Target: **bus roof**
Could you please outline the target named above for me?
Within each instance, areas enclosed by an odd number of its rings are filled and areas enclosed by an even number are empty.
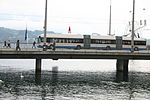
[[[84,38],[84,35],[80,34],[62,34],[54,33],[50,33],[52,34],[47,34],[46,38],[47,37],[56,38]],[[116,36],[111,36],[97,35],[91,35],[91,39],[102,39],[106,40],[104,39],[111,40],[115,40],[116,38]],[[146,41],[146,39],[144,38],[134,38],[134,40]],[[124,41],[125,40],[131,40],[131,37],[122,37]],[[39,35],[42,37],[44,37],[44,34]]]
[[[134,40],[141,41],[146,41],[146,39],[144,38],[134,38]],[[123,40],[131,40],[131,37],[123,37]]]
[[[60,34],[56,33],[54,34],[47,34],[46,38],[47,37],[58,38],[83,38],[83,35],[79,34]],[[41,34],[41,37],[44,37],[44,34]]]

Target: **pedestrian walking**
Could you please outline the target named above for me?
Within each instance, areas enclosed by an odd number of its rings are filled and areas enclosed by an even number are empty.
[[[10,48],[11,48],[10,41],[11,40],[8,40],[7,47]]]
[[[7,47],[7,43],[8,42],[4,41],[4,47],[3,45],[4,48]]]
[[[55,48],[56,44],[56,42],[57,41],[53,40],[53,46],[52,50],[55,51],[56,47]]]
[[[19,40],[17,40],[16,45],[16,51],[19,51],[17,50],[21,51],[20,44]]]
[[[36,42],[34,40],[32,47],[32,48],[36,48]]]

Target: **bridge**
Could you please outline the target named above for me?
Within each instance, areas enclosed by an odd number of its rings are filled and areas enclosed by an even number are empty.
[[[1,48],[0,51],[0,59],[51,59],[55,60],[62,59],[127,59],[146,60],[150,60],[150,52],[149,50],[135,51],[132,54],[130,51],[126,50],[105,50],[87,49],[76,50],[72,49],[56,49],[55,51],[51,50],[43,51],[43,49],[38,49],[40,48],[35,49],[29,48],[24,48],[20,51],[16,51],[15,49],[11,48]]]
[[[105,50],[87,49],[76,50],[72,49],[56,49],[55,51],[51,50],[43,51],[43,49],[35,48],[37,49],[27,48],[22,48],[21,51],[16,51],[15,48],[0,48],[0,59],[36,59],[35,70],[35,74],[38,78],[41,73],[41,63],[42,59],[51,59],[55,60],[62,59],[115,59],[117,60],[116,65],[116,77],[117,77],[121,78],[119,79],[124,81],[128,80],[128,64],[129,60],[150,60],[150,52],[149,50],[137,51],[136,51],[132,53],[130,51],[124,50]]]

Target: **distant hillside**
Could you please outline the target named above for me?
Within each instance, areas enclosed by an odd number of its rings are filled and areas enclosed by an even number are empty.
[[[25,30],[18,30],[12,29],[1,27],[0,28],[0,42],[4,41],[7,40],[5,41],[10,40],[11,42],[15,41],[14,42],[19,39],[19,40],[23,42],[24,40],[25,42],[24,38],[25,40]],[[43,31],[39,30],[35,30],[33,31],[27,30],[28,36],[28,41],[30,42],[34,41],[35,38],[39,35],[43,33]],[[55,33],[51,31],[50,31],[47,33]]]

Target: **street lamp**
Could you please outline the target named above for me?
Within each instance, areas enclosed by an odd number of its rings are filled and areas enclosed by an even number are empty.
[[[134,20],[134,36],[136,36],[136,31],[138,31],[140,29],[144,28],[146,26],[147,23],[146,23],[146,19],[144,19],[143,18],[138,21],[136,21]],[[131,23],[132,23],[132,19],[130,24],[130,21],[129,21],[129,26],[131,26],[131,28],[132,28],[132,24]],[[131,33],[132,34],[132,29],[131,30],[129,30]],[[142,10],[145,11],[145,8],[143,8]],[[132,13],[132,11],[129,11],[129,13]],[[145,14],[142,14],[142,15],[145,15]],[[137,26],[136,25],[137,25]],[[135,28],[136,27],[136,28]]]
[[[109,21],[109,34],[107,35],[111,35],[111,0],[110,1],[110,8]]]
[[[135,0],[133,0],[133,6],[132,19],[132,29],[131,42],[131,53],[135,52],[134,51],[134,21],[135,9]]]
[[[43,51],[46,51],[47,48],[46,43],[46,39],[47,27],[47,0],[46,0],[45,7],[45,15],[44,28],[44,38]]]

